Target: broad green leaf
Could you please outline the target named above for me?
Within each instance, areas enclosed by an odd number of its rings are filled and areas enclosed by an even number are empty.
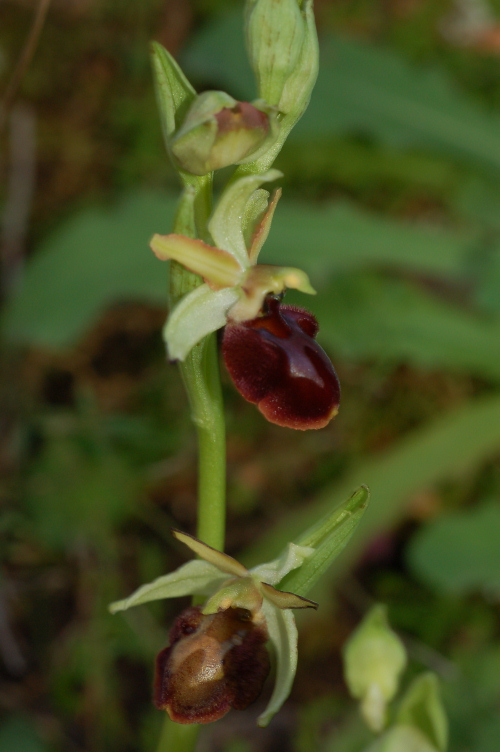
[[[455,479],[474,473],[483,462],[498,452],[500,445],[500,394],[488,396],[471,400],[409,433],[394,447],[364,459],[340,481],[328,486],[301,511],[287,513],[286,526],[272,528],[262,536],[261,540],[250,548],[243,560],[249,566],[271,557],[276,549],[301,535],[301,531],[314,524],[340,499],[344,498],[363,482],[370,486],[371,504],[349,545],[335,567],[331,567],[325,576],[333,579],[346,570],[373,537],[399,523],[404,517],[406,509],[414,494],[446,480]]]
[[[239,300],[239,293],[232,288],[227,288],[215,291],[203,284],[182,298],[169,315],[164,330],[164,338],[167,345],[170,360],[184,360],[186,356],[191,350],[202,338],[224,326],[227,319],[227,311]]]
[[[448,737],[448,721],[441,701],[439,681],[435,674],[428,672],[416,677],[406,692],[399,707],[396,720],[398,724],[410,726],[416,728],[424,734],[432,745],[441,752],[446,752]]]
[[[431,522],[415,534],[407,551],[408,561],[414,573],[425,582],[442,591],[458,594],[467,594],[480,590],[488,596],[500,597],[500,501],[489,501],[469,510],[459,511],[445,515]]]
[[[440,300],[412,282],[374,273],[343,275],[334,279],[309,306],[320,322],[319,340],[332,352],[337,352],[347,359],[395,363],[408,363],[426,368],[443,368],[484,377],[496,381],[500,381],[500,321],[467,312],[454,305]]]
[[[309,530],[298,537],[298,544],[313,547],[314,553],[308,557],[300,568],[295,569],[281,581],[280,588],[303,596],[307,594],[342,551],[355,531],[368,505],[369,499],[369,490],[363,486],[344,503],[338,506]]]
[[[159,577],[152,582],[144,585],[139,588],[130,596],[122,600],[114,602],[108,608],[113,614],[144,603],[165,598],[172,598],[196,594],[207,595],[218,589],[227,577],[221,574],[220,570],[209,562],[198,560],[191,560],[171,573]]]
[[[17,714],[7,716],[0,727],[0,752],[13,752],[17,750],[24,752],[47,752],[48,748],[45,743],[42,742],[34,728],[33,721],[27,715]]]
[[[125,301],[146,301],[164,305],[167,298],[167,265],[161,265],[148,247],[153,232],[168,232],[172,224],[177,200],[167,195],[143,191],[132,194],[112,208],[85,209],[66,222],[41,244],[29,265],[20,287],[6,304],[2,324],[9,340],[39,344],[43,346],[58,347],[70,344],[88,328],[108,306]]]
[[[293,613],[289,610],[281,610],[276,608],[264,599],[262,608],[266,621],[270,640],[274,647],[276,655],[276,672],[275,683],[272,695],[264,712],[259,716],[258,725],[262,727],[267,726],[272,718],[279,710],[289,695],[293,682],[296,670],[298,657],[297,646],[298,634]]]

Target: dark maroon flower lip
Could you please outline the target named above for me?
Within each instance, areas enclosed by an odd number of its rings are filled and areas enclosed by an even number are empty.
[[[314,316],[306,310],[281,304],[279,299],[271,296],[267,299],[265,312],[257,318],[240,323],[229,322],[226,326],[223,337],[222,350],[226,366],[236,387],[245,399],[256,404],[263,415],[271,422],[281,426],[303,430],[325,427],[337,413],[340,400],[340,384],[332,363],[315,339],[318,329],[318,324]]]
[[[172,720],[181,724],[198,723],[209,723],[222,717],[232,708],[243,710],[258,698],[270,667],[269,658],[265,646],[268,636],[264,623],[256,624],[252,621],[250,612],[241,608],[231,608],[208,615],[203,615],[200,607],[189,607],[178,616],[170,632],[170,646],[161,651],[157,658],[154,691],[154,702],[158,709],[166,710]]]

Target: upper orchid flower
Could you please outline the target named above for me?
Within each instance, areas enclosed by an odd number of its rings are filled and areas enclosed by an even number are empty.
[[[279,189],[271,198],[259,185],[280,176],[279,171],[271,170],[264,175],[243,177],[234,182],[223,194],[207,226],[217,246],[176,234],[152,237],[151,248],[160,259],[173,259],[204,278],[205,282],[180,300],[171,313],[165,328],[165,337],[170,358],[183,360],[194,345],[206,335],[226,325],[222,349],[227,368],[237,388],[245,399],[255,403],[268,420],[279,425],[303,430],[324,427],[338,412],[340,388],[336,373],[328,357],[315,340],[318,326],[314,316],[306,311],[280,305],[280,297],[287,287],[314,294],[307,275],[300,269],[257,264],[259,252],[268,234],[273,214],[280,195]],[[183,200],[190,200],[187,192]]]

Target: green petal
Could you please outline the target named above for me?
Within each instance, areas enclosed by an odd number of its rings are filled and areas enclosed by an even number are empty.
[[[292,593],[278,590],[268,583],[261,582],[261,589],[266,598],[276,607],[280,609],[299,609],[310,608],[317,609],[319,605],[315,602]]]
[[[208,228],[216,246],[229,252],[243,268],[247,269],[250,264],[243,232],[242,220],[247,202],[254,191],[258,189],[262,183],[273,181],[283,175],[277,170],[273,169],[262,175],[252,175],[241,178],[228,186],[221,196],[208,225]]]
[[[278,712],[290,693],[297,667],[297,629],[292,611],[278,609],[264,599],[262,609],[266,620],[269,637],[274,646],[276,654],[276,669],[275,686],[267,707],[258,720],[258,725],[262,727],[267,726],[274,715]]]
[[[217,288],[233,287],[241,280],[243,269],[231,254],[225,251],[207,244],[200,240],[187,237],[183,235],[175,234],[163,235],[155,234],[150,242],[150,247],[160,260],[175,260],[191,271],[202,276],[208,282]]]
[[[220,587],[226,578],[222,577],[220,571],[214,566],[206,561],[192,560],[183,565],[178,569],[151,582],[142,586],[127,598],[110,604],[109,609],[112,614],[149,601],[198,594],[205,595],[210,594]]]
[[[173,360],[184,360],[188,353],[202,338],[224,326],[227,320],[227,312],[239,298],[239,292],[232,288],[225,288],[221,290],[212,290],[204,283],[182,298],[169,315],[163,332],[165,341],[167,345],[169,358]]]
[[[268,563],[257,566],[251,570],[251,574],[261,581],[274,585],[278,584],[288,573],[302,565],[306,559],[314,553],[314,548],[306,546],[300,546],[293,543],[289,543],[280,556],[276,559]]]
[[[233,576],[245,578],[249,576],[249,571],[234,558],[209,546],[195,537],[178,530],[172,530],[172,533],[176,539],[182,542],[201,558],[215,566],[219,571],[224,572]]]
[[[267,208],[258,225],[255,225],[248,253],[251,265],[257,264],[258,257],[261,249],[269,233],[273,217],[277,204],[282,194],[281,188],[278,188],[273,194],[267,206]]]

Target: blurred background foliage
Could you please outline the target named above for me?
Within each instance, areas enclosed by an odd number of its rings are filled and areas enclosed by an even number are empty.
[[[228,420],[229,552],[249,563],[274,556],[284,542],[363,482],[371,487],[373,501],[356,536],[321,586],[319,614],[301,618],[299,674],[288,704],[265,732],[254,727],[259,707],[231,715],[203,731],[199,749],[228,752],[360,752],[370,740],[342,683],[340,646],[375,600],[388,603],[391,624],[402,635],[412,660],[404,681],[426,668],[439,673],[450,723],[452,752],[498,752],[500,731],[500,0],[315,0],[323,64],[311,105],[278,159],[285,189],[262,260],[306,268],[320,294],[306,304],[319,316],[321,341],[336,364],[344,390],[339,418],[319,433],[294,433],[270,425],[224,381]],[[106,603],[184,561],[169,533],[171,524],[192,532],[195,523],[196,445],[176,367],[166,365],[160,331],[166,314],[167,271],[147,249],[150,234],[170,230],[178,187],[162,145],[148,58],[148,41],[155,38],[173,51],[198,89],[223,88],[241,99],[255,96],[244,53],[240,4],[230,0],[52,0],[33,61],[22,81],[1,133],[2,327],[0,537],[0,752],[147,752],[155,748],[161,717],[149,704],[153,656],[165,644],[167,628],[181,604],[154,604],[111,618]],[[5,90],[27,37],[37,4],[31,0],[5,0],[0,7],[0,83]]]

